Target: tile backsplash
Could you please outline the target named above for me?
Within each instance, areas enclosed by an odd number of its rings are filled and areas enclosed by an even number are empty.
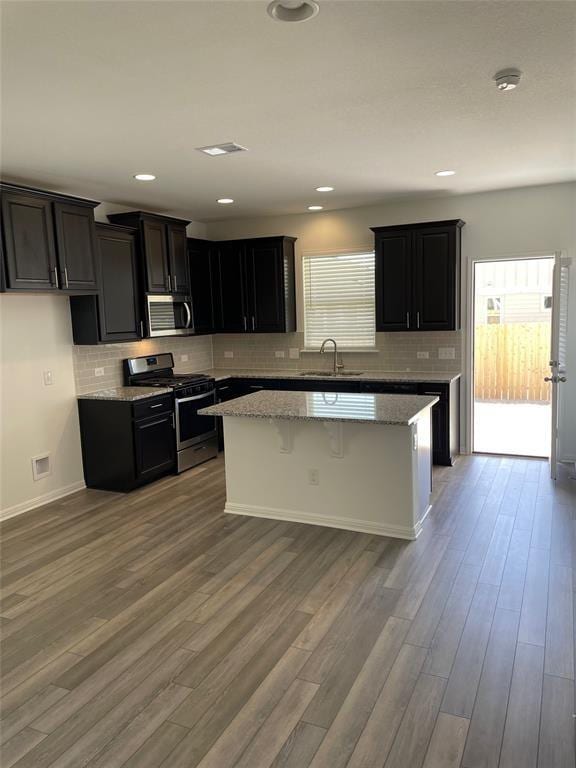
[[[117,387],[123,384],[122,362],[124,358],[134,357],[163,352],[172,352],[175,360],[175,370],[179,372],[193,372],[212,368],[212,345],[211,336],[203,337],[176,337],[149,339],[136,342],[89,346],[73,346],[73,358],[76,389],[77,394],[83,394],[110,387]],[[96,376],[96,369],[102,369],[103,375]],[[188,360],[182,360],[182,356],[187,356]]]
[[[82,394],[123,384],[122,359],[162,352],[173,352],[175,361],[175,369],[179,372],[194,372],[212,368],[233,369],[282,369],[286,370],[331,369],[332,357],[330,353],[322,355],[314,352],[301,352],[304,345],[304,333],[285,334],[223,334],[201,337],[176,337],[149,339],[137,342],[90,346],[74,346],[73,360],[77,394]],[[376,352],[343,352],[345,368],[366,371],[461,371],[461,332],[423,332],[419,333],[376,333]],[[440,357],[441,351],[454,349],[454,357]],[[102,369],[102,375],[96,376],[96,369]]]
[[[376,351],[364,352],[343,352],[343,361],[347,369],[397,371],[460,371],[462,360],[462,331],[451,332],[385,333],[376,333]],[[212,336],[214,368],[281,369],[304,370],[309,369],[331,369],[332,355],[309,352],[300,353],[304,346],[304,333],[286,334],[220,334]],[[446,357],[453,349],[454,357]]]

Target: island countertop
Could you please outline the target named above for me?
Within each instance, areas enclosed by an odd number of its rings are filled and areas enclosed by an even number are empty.
[[[352,393],[269,391],[264,390],[199,410],[199,414],[203,415],[295,420],[314,420],[338,422],[350,422],[408,426],[417,421],[424,411],[438,402],[439,397],[413,395]]]

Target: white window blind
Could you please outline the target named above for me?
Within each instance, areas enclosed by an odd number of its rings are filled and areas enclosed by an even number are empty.
[[[375,341],[375,265],[373,252],[360,253],[322,254],[305,254],[303,258],[305,326],[305,348],[318,348],[326,337],[333,337],[342,349],[374,347]]]

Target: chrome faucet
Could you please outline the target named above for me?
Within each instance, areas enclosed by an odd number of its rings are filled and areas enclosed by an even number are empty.
[[[333,370],[334,374],[337,374],[340,369],[344,368],[344,364],[342,362],[338,362],[338,353],[337,342],[332,338],[326,338],[322,343],[320,350],[320,354],[324,354],[326,344],[330,342],[332,343],[334,347]]]

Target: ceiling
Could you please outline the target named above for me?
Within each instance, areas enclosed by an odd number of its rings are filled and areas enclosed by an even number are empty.
[[[127,206],[179,214],[199,221],[307,211],[308,204],[322,204],[328,209],[351,207],[409,196],[452,194],[565,181],[576,178],[576,3],[550,0],[414,2],[321,0],[318,17],[302,24],[277,23],[266,14],[266,2],[248,0],[88,2],[17,2],[2,2],[2,167],[3,177]],[[517,66],[524,72],[519,89],[500,94],[491,79],[499,68]],[[196,147],[232,140],[249,148],[249,152],[212,158],[195,151]],[[140,171],[157,174],[156,182],[142,184],[131,177]],[[457,176],[439,179],[434,171],[455,168]],[[335,186],[335,192],[320,194],[313,190],[320,185]],[[234,197],[235,205],[217,205],[219,197]]]

